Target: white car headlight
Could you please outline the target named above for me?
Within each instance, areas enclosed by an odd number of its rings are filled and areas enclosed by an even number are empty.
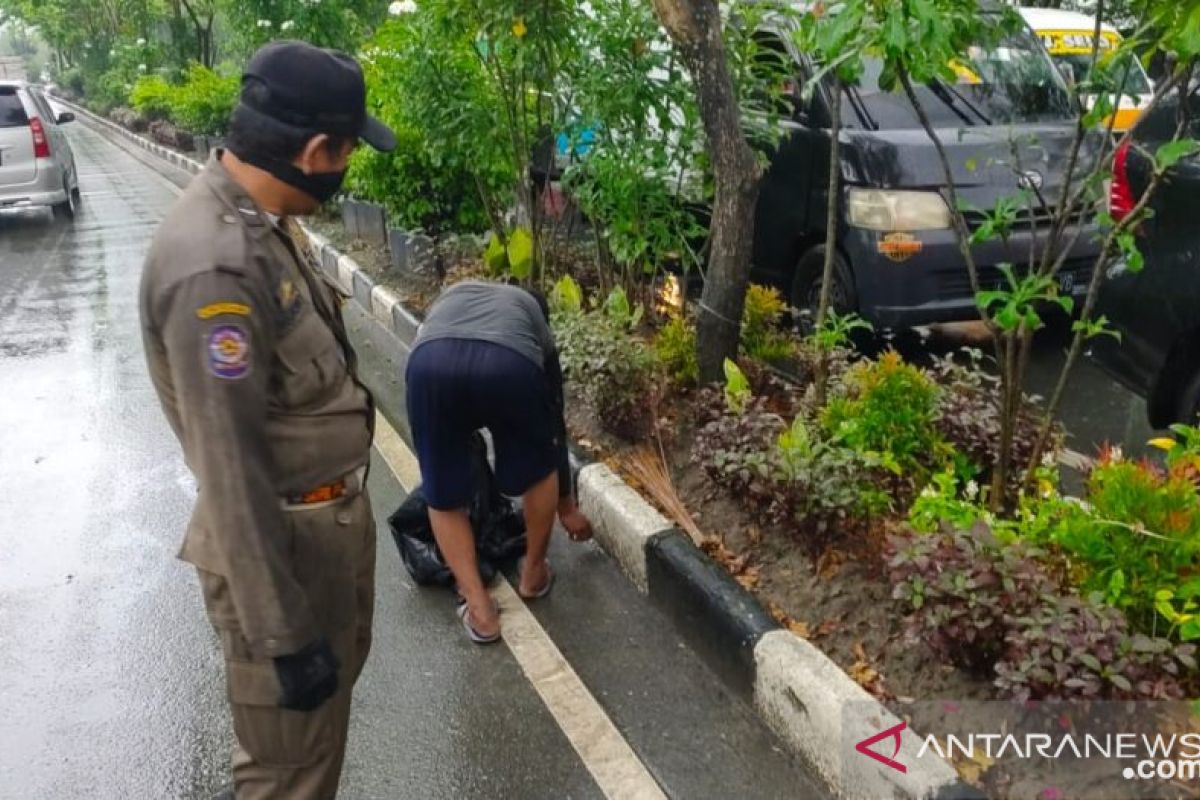
[[[878,190],[873,189],[851,188],[847,195],[848,219],[851,226],[864,229],[886,232],[896,232],[949,229],[952,225],[951,211],[941,195],[935,192]]]

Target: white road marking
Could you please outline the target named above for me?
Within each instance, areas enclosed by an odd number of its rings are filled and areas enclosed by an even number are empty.
[[[614,800],[665,800],[665,794],[617,728],[516,592],[506,580],[499,580],[491,591],[502,611],[504,642],[605,796]],[[417,461],[401,437],[382,415],[377,412],[375,446],[404,489],[410,491],[420,478]]]
[[[414,455],[402,438],[381,413],[376,410],[376,424],[374,445],[406,492],[412,490],[420,481],[419,465]]]

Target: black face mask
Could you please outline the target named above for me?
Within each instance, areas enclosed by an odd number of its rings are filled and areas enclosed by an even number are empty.
[[[279,180],[310,196],[319,204],[324,204],[333,198],[340,190],[346,175],[346,170],[341,171],[307,174],[291,163],[279,159],[254,155],[247,156],[234,152],[240,160],[267,172]]]

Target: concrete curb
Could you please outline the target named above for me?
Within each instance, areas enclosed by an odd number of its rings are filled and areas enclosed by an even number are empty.
[[[598,544],[618,562],[626,576],[668,616],[684,637],[735,692],[750,700],[764,721],[835,796],[849,800],[945,800],[982,797],[977,791],[961,782],[950,764],[915,758],[920,741],[915,735],[903,739],[898,760],[910,766],[904,774],[854,752],[854,743],[894,726],[900,721],[814,645],[780,628],[756,599],[606,465],[585,463],[571,454],[581,509],[592,519]],[[389,289],[379,284],[350,258],[337,251],[325,237],[303,227],[323,269],[374,318],[395,335],[399,347],[407,352],[420,322]],[[65,101],[55,98],[84,118],[182,170],[195,175],[203,165]]]

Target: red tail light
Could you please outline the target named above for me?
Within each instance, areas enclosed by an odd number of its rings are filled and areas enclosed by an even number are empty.
[[[30,119],[30,128],[33,136],[34,154],[34,158],[49,158],[51,155],[49,144],[42,122],[39,118],[35,117]]]
[[[1128,160],[1131,143],[1127,140],[1115,153],[1113,165],[1113,173],[1110,191],[1109,210],[1112,217],[1118,221],[1125,219],[1133,212],[1137,205],[1128,172]]]

